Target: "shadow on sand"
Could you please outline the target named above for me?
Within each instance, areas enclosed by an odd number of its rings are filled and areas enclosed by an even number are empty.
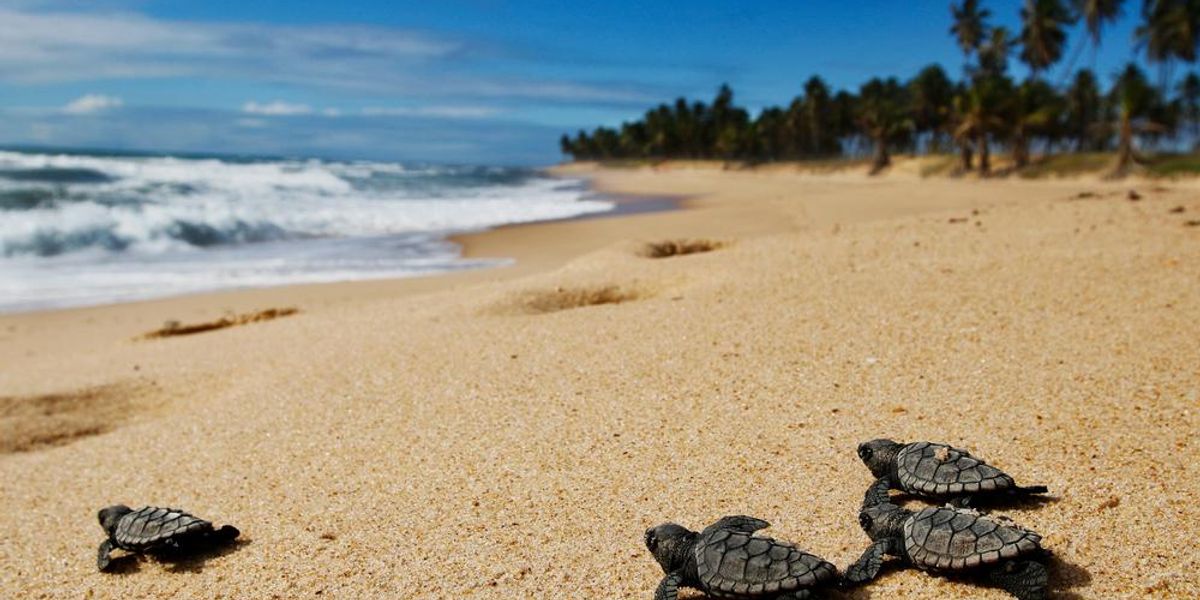
[[[126,575],[140,571],[144,556],[149,556],[167,565],[166,569],[170,572],[177,573],[198,573],[202,571],[208,560],[221,557],[230,554],[251,543],[248,539],[240,538],[230,542],[209,545],[184,551],[178,550],[165,550],[146,554],[130,554],[112,558],[107,573]]]
[[[1092,577],[1086,569],[1050,554],[1043,561],[1050,573],[1046,598],[1057,600],[1075,600],[1084,598],[1074,589],[1086,587],[1091,583]],[[866,600],[871,598],[870,583],[854,587],[830,589],[827,593],[827,597],[848,600]],[[979,573],[931,574],[931,576],[944,576],[951,580],[965,584],[994,588],[998,587],[988,583],[985,576]],[[877,577],[881,578],[890,573],[906,568],[896,561],[887,561]]]
[[[1072,590],[1089,586],[1092,580],[1092,576],[1087,570],[1080,566],[1066,561],[1052,554],[1046,562],[1050,572],[1049,597],[1063,600],[1084,598],[1083,596]]]
[[[967,508],[986,513],[997,510],[1012,509],[1030,509],[1042,507],[1059,501],[1058,497],[1046,494],[1017,496],[973,496]],[[901,506],[910,507],[914,505],[926,506],[948,504],[944,501],[932,501],[925,497],[903,493],[898,493],[891,496],[891,501]]]

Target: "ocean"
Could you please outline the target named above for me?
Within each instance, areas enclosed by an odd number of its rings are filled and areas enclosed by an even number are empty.
[[[67,153],[0,151],[0,313],[99,304],[222,289],[413,276],[495,265],[504,261],[461,259],[458,247],[446,240],[449,234],[482,230],[506,224],[566,218],[611,210],[613,203],[591,193],[582,180],[552,178],[532,168],[426,165],[406,163],[301,159],[158,156],[105,153]]]

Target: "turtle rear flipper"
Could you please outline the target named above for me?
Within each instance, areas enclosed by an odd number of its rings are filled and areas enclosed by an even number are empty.
[[[1036,485],[1034,486],[1019,486],[1006,489],[1003,493],[996,497],[1002,497],[1011,501],[1033,500],[1035,496],[1042,496],[1049,493],[1048,487],[1043,485]],[[965,495],[952,498],[947,503],[956,508],[970,508],[975,497],[970,495]]]
[[[235,527],[231,525],[224,525],[213,533],[214,539],[220,542],[226,542],[234,540],[240,535],[240,531]]]
[[[1034,486],[1020,486],[1013,489],[1014,493],[1021,496],[1046,494],[1049,493],[1047,486],[1041,485],[1036,485]]]
[[[198,552],[210,551],[230,543],[240,535],[240,531],[231,525],[225,525],[218,529],[206,529],[193,532],[168,540],[151,551],[161,557],[176,558]]]
[[[1047,596],[1048,576],[1046,567],[1041,563],[1029,560],[1004,563],[989,572],[989,577],[994,583],[1007,591],[1020,600],[1043,600]]]

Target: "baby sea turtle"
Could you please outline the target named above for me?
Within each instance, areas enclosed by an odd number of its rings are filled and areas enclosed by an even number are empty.
[[[116,548],[136,553],[169,553],[194,551],[231,541],[241,533],[230,524],[215,530],[211,522],[198,518],[179,509],[153,507],[149,506],[134,510],[124,505],[115,505],[100,510],[98,514],[99,522],[109,537],[99,546],[97,564],[99,570],[104,571],[111,565],[110,553]]]
[[[1046,486],[1018,487],[1012,477],[979,459],[972,456],[968,451],[938,443],[922,442],[903,444],[886,439],[877,439],[858,445],[858,455],[876,477],[887,481],[888,487],[917,495],[956,499],[954,504],[965,505],[974,497],[1000,497],[1015,498],[1048,493]]]
[[[746,516],[726,516],[698,533],[673,523],[666,523],[645,531],[645,543],[666,575],[656,589],[655,600],[676,600],[679,587],[696,588],[715,598],[787,600],[809,598],[811,589],[835,582],[837,577],[836,566],[790,544],[765,537],[752,536],[753,532],[771,526],[766,521]]]
[[[1022,600],[1040,600],[1046,597],[1048,578],[1046,567],[1039,561],[1048,554],[1040,547],[1041,535],[1000,518],[989,518],[971,510],[949,507],[927,508],[914,512],[887,501],[887,488],[877,482],[868,492],[859,517],[860,525],[873,541],[858,561],[846,569],[845,580],[852,584],[869,581],[878,575],[885,556],[893,556],[918,568],[947,574],[979,575]]]

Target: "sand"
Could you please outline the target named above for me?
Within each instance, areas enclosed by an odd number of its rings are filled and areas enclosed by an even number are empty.
[[[733,172],[716,169],[599,170],[575,167],[608,191],[684,197],[686,210],[506,228],[461,239],[469,256],[515,256],[512,267],[418,280],[311,286],[203,295],[134,304],[0,317],[0,596],[17,598],[306,597],[650,598],[662,574],[641,544],[643,529],[668,519],[699,529],[722,515],[745,513],[773,522],[766,533],[795,542],[845,567],[868,543],[856,525],[856,508],[871,477],[855,456],[856,443],[879,436],[961,443],[1027,483],[1049,485],[1055,501],[1003,512],[1046,536],[1058,598],[1191,598],[1200,595],[1200,467],[1196,461],[1200,403],[1200,228],[1185,225],[1200,214],[1200,186],[1193,182],[1144,183],[923,180],[903,172],[872,180],[859,173]],[[240,545],[181,564],[127,560],[119,574],[96,573],[97,508],[117,503],[178,506],[243,531]],[[1005,598],[1003,593],[910,570],[891,572],[847,598]],[[190,323],[293,305],[298,314],[186,336],[140,339],[167,321]],[[666,242],[703,251],[673,256]],[[1131,185],[1143,199],[1126,200]]]

